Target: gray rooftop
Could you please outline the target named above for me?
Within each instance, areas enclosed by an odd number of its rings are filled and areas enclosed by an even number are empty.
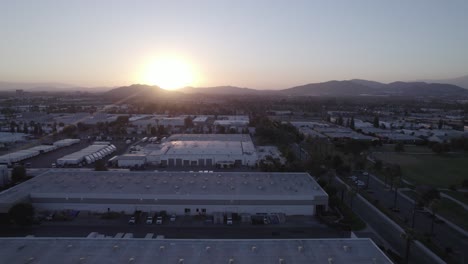
[[[92,239],[80,238],[0,238],[0,259],[5,263],[46,263],[50,264],[83,263],[164,263],[178,264],[203,263],[228,264],[233,263],[252,264],[265,263],[284,264],[293,263],[297,264],[322,263],[344,264],[371,263],[375,264],[392,263],[370,239],[313,239],[295,240],[291,239],[279,240],[205,240],[145,239],[130,239],[96,238]]]
[[[85,198],[112,199],[117,198],[162,199],[191,199],[195,198],[212,199],[231,199],[240,200],[244,199],[285,200],[304,200],[329,199],[324,191],[310,175],[306,173],[222,172],[207,173],[187,172],[113,171],[94,171],[71,169],[52,169],[32,179],[0,193],[0,209],[5,210],[12,204],[30,195],[33,198]]]

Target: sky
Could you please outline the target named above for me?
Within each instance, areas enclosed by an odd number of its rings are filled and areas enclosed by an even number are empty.
[[[280,89],[308,83],[359,78],[384,82],[451,78],[468,74],[468,0],[396,0],[392,1],[376,0],[330,0],[316,1],[244,0],[228,1],[218,0],[164,1],[150,0],[146,1],[92,0],[67,1],[59,0],[0,0],[0,81],[21,82],[57,82],[83,86],[119,86],[148,81],[157,82],[157,78],[146,78],[153,62],[165,58],[176,58],[189,66],[192,86],[213,86],[230,85],[263,89]]]

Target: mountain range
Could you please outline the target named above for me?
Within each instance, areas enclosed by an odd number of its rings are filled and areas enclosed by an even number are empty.
[[[336,81],[331,81],[319,83],[313,83],[280,90],[259,90],[248,88],[243,88],[232,86],[204,87],[199,88],[187,87],[174,91],[170,91],[162,89],[156,86],[142,85],[131,85],[113,89],[103,94],[105,97],[117,100],[124,100],[136,97],[147,98],[161,98],[179,96],[186,94],[213,95],[257,95],[261,96],[265,95],[290,96],[391,96],[414,97],[437,97],[468,98],[468,90],[455,85],[438,83],[414,82],[394,82],[387,84],[367,80],[353,79],[354,80]]]
[[[468,89],[468,75],[466,75],[460,77],[447,79],[433,80],[424,80],[425,82],[434,83],[443,83],[456,85],[466,89]]]
[[[261,90],[231,86],[203,87],[187,87],[174,91],[170,91],[162,89],[156,86],[137,84],[115,88],[85,88],[59,83],[18,83],[0,82],[0,90],[7,89],[11,91],[18,89],[22,89],[33,92],[36,91],[83,91],[100,93],[107,98],[115,100],[124,100],[136,97],[145,97],[149,99],[160,98],[168,98],[185,94],[214,95],[257,95],[262,96],[266,95],[283,96],[396,96],[419,97],[468,97],[468,90],[456,85],[446,83],[430,82],[393,82],[387,84],[373,81],[357,79],[339,81],[335,80],[331,81],[316,83],[312,83],[280,90]],[[462,84],[468,80],[468,74],[467,76],[453,79],[452,82],[456,82]]]

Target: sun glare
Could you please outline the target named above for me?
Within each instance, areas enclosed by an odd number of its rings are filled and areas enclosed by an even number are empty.
[[[194,72],[190,65],[183,60],[176,58],[164,58],[162,59],[158,59],[149,64],[146,68],[142,81],[147,84],[156,85],[163,89],[172,90],[180,88],[187,86],[193,85],[195,77]]]

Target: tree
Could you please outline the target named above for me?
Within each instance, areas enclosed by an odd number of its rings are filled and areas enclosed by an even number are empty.
[[[23,133],[27,134],[29,132],[28,129],[28,125],[25,123],[24,122],[23,129]]]
[[[17,183],[23,181],[26,177],[27,173],[26,172],[26,168],[25,170],[24,166],[15,166],[12,170],[12,181],[13,183]]]
[[[374,167],[375,170],[377,171],[381,171],[383,167],[383,162],[380,160],[375,160]]]
[[[332,166],[335,170],[336,169],[343,165],[343,161],[341,157],[339,155],[335,155],[333,158],[332,162]]]
[[[441,118],[438,123],[438,129],[442,129],[443,127],[443,121]]]
[[[14,205],[9,209],[8,214],[10,219],[15,223],[19,225],[29,225],[33,223],[34,211],[34,207],[29,203],[19,203]]]
[[[77,128],[75,125],[68,125],[63,128],[62,133],[69,137],[70,137],[76,132]]]
[[[337,120],[337,124],[341,126],[343,125],[344,121],[342,116],[340,115]]]
[[[100,159],[102,160],[97,160],[94,165],[95,171],[107,171],[107,168],[105,163],[104,160]]]
[[[379,128],[380,127],[379,122],[380,124],[379,119],[379,117],[377,116],[374,117],[373,125],[375,128]]]
[[[184,124],[185,128],[192,128],[194,126],[192,118],[189,116],[184,119]]]
[[[430,208],[432,213],[431,228],[430,234],[432,235],[433,234],[433,230],[435,218],[435,210],[437,206],[437,204],[440,199],[440,192],[435,188],[420,187],[419,191],[420,195],[420,203],[421,203],[426,207]]]

